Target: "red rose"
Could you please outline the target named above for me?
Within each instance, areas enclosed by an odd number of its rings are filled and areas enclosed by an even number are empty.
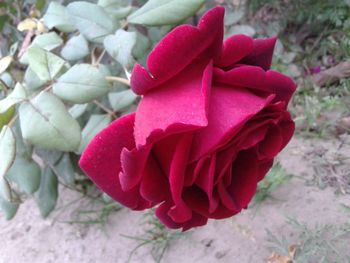
[[[220,219],[230,217],[247,207],[255,192],[258,183],[272,166],[274,157],[286,146],[294,131],[294,124],[286,107],[296,87],[291,79],[277,72],[269,70],[276,38],[254,40],[244,35],[234,35],[223,42],[223,24],[224,8],[216,7],[205,14],[197,27],[184,25],[175,28],[156,46],[147,59],[147,70],[138,64],[134,67],[131,79],[131,86],[134,92],[143,95],[136,112],[118,119],[94,138],[85,151],[80,161],[80,166],[93,181],[104,191],[120,203],[134,210],[141,210],[157,206],[156,215],[167,227],[188,229],[206,224],[208,218]]]

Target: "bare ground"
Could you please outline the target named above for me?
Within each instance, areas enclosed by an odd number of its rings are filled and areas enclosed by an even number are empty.
[[[271,254],[266,229],[278,236],[285,235],[290,241],[297,240],[297,233],[290,225],[286,223],[287,217],[296,219],[309,225],[322,224],[340,225],[350,220],[350,213],[344,210],[342,204],[350,206],[350,194],[344,194],[349,186],[343,177],[350,168],[342,166],[336,162],[339,156],[350,158],[349,138],[345,138],[348,142],[343,143],[338,140],[327,141],[314,139],[310,140],[295,138],[280,156],[280,162],[287,173],[294,175],[292,180],[280,187],[271,194],[275,197],[255,206],[232,218],[219,221],[210,221],[207,226],[194,230],[171,242],[163,257],[162,262],[199,262],[203,263],[220,262],[226,263],[265,262]],[[43,263],[54,262],[86,262],[123,263],[127,261],[131,252],[139,243],[135,240],[127,238],[120,235],[141,236],[147,227],[143,223],[144,213],[131,211],[123,209],[110,215],[107,225],[97,224],[69,224],[63,221],[74,219],[77,212],[86,204],[86,200],[78,201],[67,207],[68,202],[80,198],[78,194],[66,189],[61,189],[59,205],[60,209],[47,219],[42,219],[34,202],[30,201],[21,206],[15,218],[9,222],[0,216],[0,262],[8,263],[37,262]],[[155,262],[150,252],[151,246],[143,246],[134,253],[130,262]],[[340,253],[347,253],[350,251],[340,251]]]

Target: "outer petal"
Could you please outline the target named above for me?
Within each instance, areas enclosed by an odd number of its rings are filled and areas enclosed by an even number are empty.
[[[235,64],[243,58],[245,57],[253,51],[253,40],[252,38],[245,35],[237,34],[239,35],[234,35],[225,40],[222,53],[219,60],[215,62],[216,67],[217,66],[223,68],[231,66]]]
[[[294,81],[289,77],[278,72],[270,70],[266,72],[266,80],[265,85],[266,89],[270,89],[272,93],[277,95],[275,96],[274,102],[280,101],[284,101],[287,107],[287,105],[296,89],[296,85]]]
[[[264,70],[259,67],[255,66],[240,66],[227,71],[222,70],[218,68],[214,68],[214,76],[213,74],[214,83],[220,83],[229,85],[233,87],[249,88],[253,89],[264,90],[265,88],[265,84],[266,74]]]
[[[134,148],[131,151],[125,148],[122,150],[120,158],[122,167],[121,171],[119,175],[121,185],[123,190],[127,191],[139,184],[144,172],[146,164],[149,158],[149,155],[151,148],[150,146],[146,146],[139,149]]]
[[[203,52],[208,60],[213,56],[218,55],[221,51],[223,35],[223,24],[224,8],[220,7],[216,7],[205,14],[200,21],[198,28],[189,25],[185,25],[177,27],[164,38],[163,38],[150,54],[147,59],[147,65],[149,72],[139,64],[136,64],[133,70],[131,78],[131,86],[134,92],[138,94],[144,94],[158,86],[173,77],[186,67]]]
[[[175,78],[168,82],[157,90],[151,91],[144,96],[139,104],[136,114],[135,127],[134,133],[136,144],[138,148],[143,145],[150,144],[174,133],[183,132],[207,126],[207,113],[209,93],[211,87],[212,63],[208,65],[202,60],[192,64],[188,67]]]
[[[174,205],[168,212],[169,216],[176,222],[182,223],[189,220],[192,216],[192,212],[184,202],[182,199],[182,193],[184,185],[184,180],[186,169],[188,157],[191,148],[193,136],[193,133],[187,133],[182,136],[178,143],[176,147],[171,165],[169,177],[169,181],[172,198]]]
[[[165,174],[163,174],[153,154],[150,154],[143,174],[142,181],[140,187],[140,193],[143,198],[153,203],[159,203],[165,200],[169,195],[169,183],[167,178]]]
[[[230,85],[234,87],[242,87],[257,91],[257,92],[261,91],[270,94],[274,94],[276,95],[273,102],[284,101],[286,107],[292,95],[295,91],[296,85],[292,79],[282,74],[275,71],[270,70],[266,72],[259,67],[255,66],[239,66],[241,67],[234,68],[228,71],[224,71],[215,67],[214,74],[214,83],[221,83]]]
[[[234,88],[221,85],[223,86],[217,86],[212,89],[211,101],[210,105],[208,121],[208,126],[197,131],[194,137],[193,145],[190,160],[190,162],[197,160],[203,156],[214,151],[219,147],[227,143],[244,124],[246,122],[261,110],[271,101],[270,97],[266,98],[257,96],[250,91],[240,88]]]
[[[257,175],[258,167],[256,159],[252,150],[242,151],[238,156],[233,165],[232,177],[232,181],[228,191],[229,191],[231,196],[237,205],[241,208],[245,208],[251,200],[254,195],[255,194],[258,180]]]
[[[142,198],[139,193],[138,187],[135,187],[126,192],[122,191],[118,175],[121,170],[120,154],[124,148],[130,149],[134,147],[133,129],[135,114],[129,114],[115,121],[97,135],[94,138],[90,143],[84,152],[79,162],[79,164],[83,171],[94,181],[96,185],[113,198],[122,204],[132,209],[143,209],[152,205]]]
[[[245,57],[238,63],[243,64],[258,66],[266,70],[270,69],[274,49],[277,38],[275,37],[271,37],[273,38],[259,39],[255,39],[253,43],[253,50],[249,55]]]

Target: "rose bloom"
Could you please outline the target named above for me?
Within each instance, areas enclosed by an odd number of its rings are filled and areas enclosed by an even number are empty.
[[[118,202],[133,210],[141,210],[156,207],[155,214],[166,227],[188,229],[206,224],[209,218],[220,219],[231,217],[247,207],[257,189],[257,183],[262,180],[273,164],[274,157],[284,148],[291,138],[294,131],[294,123],[286,108],[291,97],[296,88],[295,84],[289,77],[269,69],[276,38],[254,39],[244,35],[235,35],[223,41],[223,26],[224,8],[218,6],[208,11],[200,21],[198,27],[187,25],[178,26],[164,37],[148,56],[147,69],[136,63],[131,78],[131,89],[142,97],[136,112],[119,118],[102,131],[93,139],[84,152],[80,161],[81,168],[95,182],[97,186]]]

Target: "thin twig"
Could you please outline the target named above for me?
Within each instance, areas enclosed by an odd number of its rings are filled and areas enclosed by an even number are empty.
[[[115,119],[119,118],[118,117],[112,110],[106,107],[98,101],[96,100],[94,100],[93,103],[97,106],[103,110]]]
[[[130,81],[127,79],[126,79],[119,77],[111,76],[107,76],[106,79],[107,81],[112,82],[117,82],[125,85],[130,86]]]
[[[94,65],[99,65],[106,52],[105,48],[101,53],[100,55],[94,63]]]
[[[32,29],[28,31],[23,42],[20,50],[18,54],[18,58],[21,58],[25,52],[26,52],[31,43],[31,39],[34,34],[34,30]]]
[[[16,114],[10,121],[8,124],[9,125],[7,126],[11,128],[15,123],[18,117],[18,114]]]

